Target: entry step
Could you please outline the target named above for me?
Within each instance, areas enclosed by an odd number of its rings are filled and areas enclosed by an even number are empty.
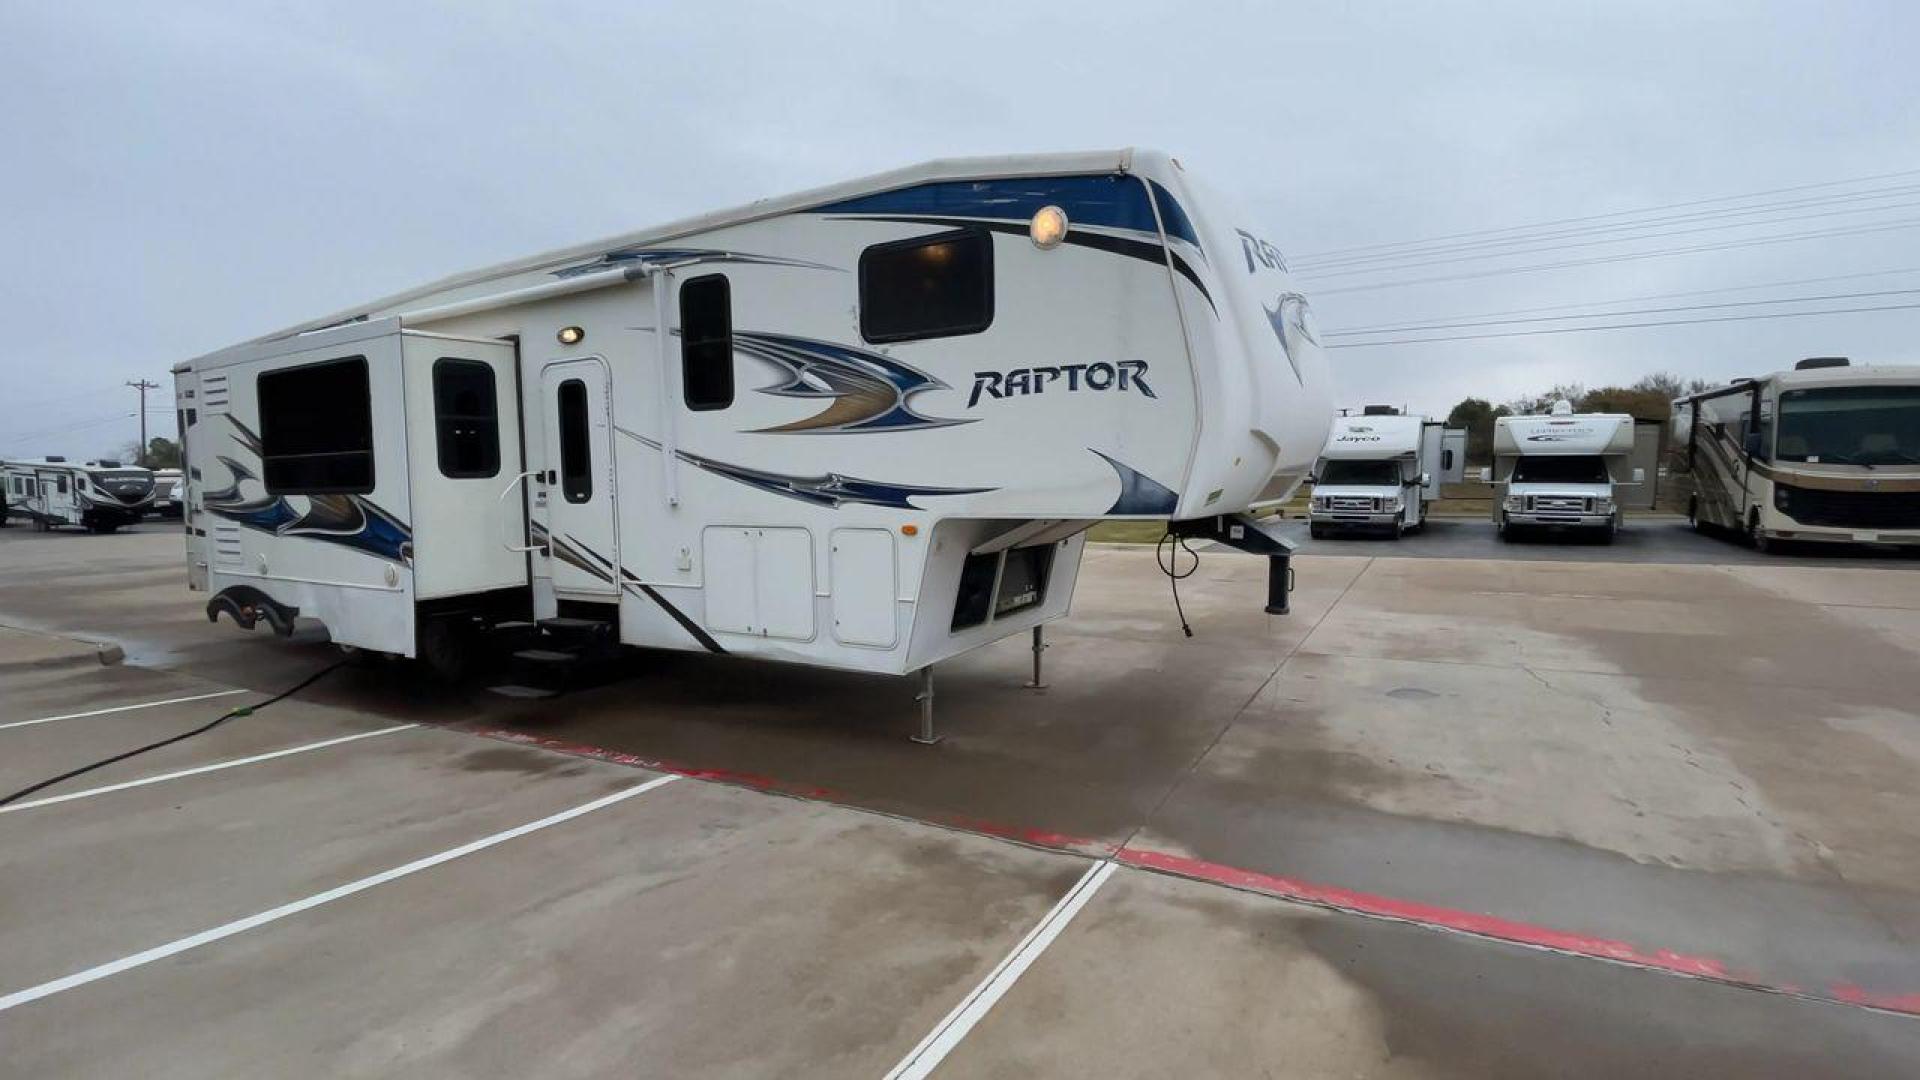
[[[538,624],[541,628],[551,631],[595,631],[610,627],[612,623],[608,621],[565,616],[557,616],[539,620]]]
[[[540,688],[509,684],[489,687],[489,692],[508,698],[521,699],[543,699],[557,696],[557,691]]]
[[[533,648],[517,651],[512,654],[514,658],[539,663],[570,663],[577,662],[580,658],[578,654],[549,649]]]

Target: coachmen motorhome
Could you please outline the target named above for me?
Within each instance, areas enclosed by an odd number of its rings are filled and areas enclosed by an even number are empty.
[[[57,456],[44,459],[0,462],[0,482],[5,484],[7,514],[28,520],[43,530],[66,526],[81,527],[95,533],[109,533],[137,521],[150,509],[154,494],[152,474],[144,468],[128,467],[109,461],[71,463]]]
[[[1361,416],[1337,416],[1313,475],[1313,495],[1309,505],[1310,535],[1321,538],[1340,528],[1385,531],[1394,537],[1425,527],[1429,502],[1439,497],[1441,483],[1457,483],[1464,479],[1466,430],[1447,428],[1422,416],[1404,415],[1390,406],[1364,406]]]
[[[1763,550],[1776,540],[1920,545],[1920,366],[1852,366],[1839,357],[1804,360],[1793,370],[1735,382],[1726,387],[1674,401],[1668,473],[1680,484],[1692,523],[1738,533]]]
[[[1087,527],[1106,518],[1169,520],[1178,531],[1281,557],[1289,549],[1240,512],[1289,497],[1320,450],[1329,414],[1329,375],[1310,312],[1270,239],[1161,153],[1118,152],[940,161],[458,276],[177,366],[192,584],[243,625],[316,617],[341,645],[439,661],[476,625],[525,619],[605,624],[627,645],[720,652],[899,675],[1023,630],[1036,628],[1067,613]],[[1269,608],[1284,608],[1284,567],[1269,576]]]
[[[1550,415],[1498,417],[1493,440],[1494,466],[1482,470],[1481,481],[1497,485],[1492,514],[1502,539],[1513,540],[1521,530],[1581,530],[1610,544],[1622,522],[1619,488],[1647,483],[1644,467],[1631,466],[1636,443],[1636,425],[1633,416],[1622,414],[1575,414],[1567,402],[1558,402]]]
[[[158,469],[153,472],[155,491],[152,512],[161,517],[180,517],[182,513],[180,494],[181,471],[176,469]]]

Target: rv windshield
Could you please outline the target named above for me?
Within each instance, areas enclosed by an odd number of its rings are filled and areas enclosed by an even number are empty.
[[[1511,479],[1513,483],[1562,483],[1601,484],[1608,483],[1610,478],[1603,458],[1597,455],[1522,455],[1517,461]]]
[[[1326,460],[1316,482],[1322,485],[1395,486],[1401,482],[1399,462],[1392,460],[1335,460]]]
[[[1920,386],[1852,386],[1782,391],[1775,456],[1778,460],[1874,466],[1920,464]]]

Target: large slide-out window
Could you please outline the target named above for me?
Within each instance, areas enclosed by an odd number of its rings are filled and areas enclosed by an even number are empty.
[[[495,371],[490,365],[480,361],[443,357],[435,361],[432,372],[439,469],[442,475],[456,480],[497,477],[501,463]]]
[[[984,229],[971,228],[871,246],[862,253],[859,264],[860,321],[862,337],[871,344],[979,333],[993,322],[993,275],[991,235]]]
[[[729,281],[724,275],[709,275],[686,281],[679,291],[683,368],[683,392],[686,406],[693,411],[723,410],[732,404],[734,395]]]
[[[557,405],[559,433],[561,491],[567,502],[576,504],[590,501],[592,494],[590,424],[587,387],[582,379],[568,379],[559,384]]]
[[[375,485],[373,438],[368,366],[364,355],[263,373],[257,379],[264,484],[270,494],[359,494],[371,492]]]

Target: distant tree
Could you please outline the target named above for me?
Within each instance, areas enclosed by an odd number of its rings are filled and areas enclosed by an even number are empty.
[[[137,441],[126,444],[120,455],[122,461],[152,469],[176,469],[181,467],[181,455],[178,445],[172,440],[154,435],[150,440],[146,451],[142,453]]]
[[[177,469],[181,467],[182,457],[179,446],[172,440],[163,437],[155,436],[150,439],[144,463],[148,468],[159,469]]]
[[[1560,401],[1577,402],[1585,396],[1587,392],[1584,386],[1578,383],[1557,384],[1543,393],[1522,396],[1507,403],[1510,412],[1515,415],[1534,415],[1548,412],[1555,403]]]
[[[1491,448],[1495,421],[1498,417],[1511,414],[1506,406],[1495,406],[1483,399],[1470,397],[1455,405],[1448,415],[1447,423],[1450,427],[1463,428],[1468,432],[1467,449],[1467,460],[1471,462],[1491,461]]]
[[[1696,378],[1688,379],[1669,372],[1659,372],[1642,377],[1627,389],[1656,393],[1670,402],[1677,398],[1717,388],[1721,383],[1714,380]]]
[[[1657,372],[1642,377],[1631,385],[1628,389],[1656,394],[1670,401],[1687,393],[1687,381],[1679,375],[1669,372]]]
[[[1638,419],[1665,422],[1671,416],[1671,397],[1664,391],[1635,387],[1601,387],[1583,394],[1575,403],[1575,408],[1580,412],[1623,413],[1631,415]]]

